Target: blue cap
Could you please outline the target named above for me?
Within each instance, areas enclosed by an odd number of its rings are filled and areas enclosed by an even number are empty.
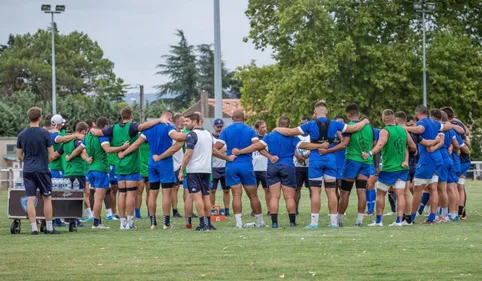
[[[221,119],[218,119],[214,120],[214,126],[216,127],[220,127],[224,126],[224,121]]]

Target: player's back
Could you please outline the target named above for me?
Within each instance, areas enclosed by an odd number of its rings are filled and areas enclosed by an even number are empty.
[[[143,130],[143,135],[147,140],[149,144],[150,152],[149,161],[149,165],[173,165],[173,160],[172,156],[167,157],[157,162],[154,161],[152,157],[154,155],[160,155],[172,146],[173,141],[169,135],[169,133],[175,129],[172,125],[164,123],[159,123],[152,127],[144,131]]]
[[[32,127],[24,130],[19,134],[17,147],[22,148],[24,155],[24,161],[23,172],[48,172],[48,148],[51,144],[50,136],[48,132],[41,128],[36,127]]]
[[[267,146],[270,154],[279,157],[279,161],[275,164],[280,164],[292,167],[294,167],[294,164],[292,160],[294,156],[297,145],[301,140],[297,137],[285,136],[277,132],[273,132],[262,138],[261,142]],[[270,162],[268,162],[268,165],[274,165]]]
[[[236,122],[232,124],[222,131],[219,139],[225,143],[227,148],[227,156],[232,155],[232,151],[234,148],[243,149],[251,145],[253,140],[258,140],[257,135],[254,129],[243,123]],[[252,154],[245,154],[243,155],[239,155],[235,161],[233,161],[237,163],[242,162],[252,162]]]

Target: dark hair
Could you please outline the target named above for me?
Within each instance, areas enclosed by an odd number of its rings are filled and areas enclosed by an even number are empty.
[[[290,118],[286,116],[281,116],[278,121],[278,127],[282,127],[289,128],[290,126]]]
[[[132,118],[132,110],[128,107],[126,107],[121,110],[121,116],[122,120],[127,120]]]
[[[357,115],[359,114],[359,109],[357,104],[356,103],[352,103],[348,105],[347,106],[345,109],[346,112],[350,114]]]
[[[427,115],[428,112],[427,108],[423,105],[418,105],[415,110],[415,112],[420,113],[426,115]]]
[[[407,118],[407,116],[405,112],[401,111],[395,113],[395,117],[400,119],[404,122],[406,122]]]
[[[406,118],[406,122],[415,121],[416,121],[416,118],[412,115],[408,115]]]
[[[264,120],[257,120],[254,125],[255,127],[255,129],[259,129],[261,126],[262,125],[266,123]]]
[[[28,119],[31,121],[29,122],[34,122],[39,121],[39,120],[42,116],[42,109],[38,107],[33,107],[29,109],[27,113]]]
[[[44,122],[44,126],[47,127],[49,127],[50,128],[52,124],[51,123],[51,119],[53,115],[52,114],[48,114],[45,118]]]
[[[85,122],[80,121],[76,124],[75,128],[76,132],[79,132],[86,131],[90,128],[89,127]]]
[[[79,120],[75,120],[73,123],[72,128],[76,129],[77,125],[78,124],[83,121]]]
[[[441,120],[442,118],[442,114],[440,109],[435,108],[430,110],[430,117],[434,118],[436,120]]]
[[[455,113],[452,107],[444,107],[440,109],[446,113],[449,120],[453,120],[451,119],[455,118]]]
[[[346,122],[346,117],[343,115],[338,115],[334,118],[337,119],[343,119],[344,122]]]
[[[95,123],[95,120],[91,119],[90,119],[85,122],[88,124],[89,128],[92,128]]]
[[[96,122],[96,125],[98,129],[102,129],[109,125],[109,120],[105,117],[99,117]]]
[[[195,113],[191,113],[185,116],[185,118],[187,118],[191,120],[192,121],[196,121],[197,123],[201,123],[200,122],[201,119],[199,114]]]
[[[301,120],[308,121],[310,120],[310,118],[306,116],[303,116],[301,119]]]

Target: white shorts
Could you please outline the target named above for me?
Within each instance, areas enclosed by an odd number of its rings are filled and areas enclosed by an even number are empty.
[[[381,183],[383,182],[378,181],[377,184],[376,188],[379,190],[386,192],[388,191],[391,186],[387,184]],[[397,180],[393,186],[394,189],[405,189],[406,182],[401,180]]]
[[[458,184],[463,185],[465,184],[465,178],[459,178],[458,183]]]
[[[434,176],[430,179],[425,179],[415,178],[413,182],[414,182],[414,186],[428,185],[429,184],[434,183],[438,183],[439,179],[440,178],[436,175],[432,175]]]

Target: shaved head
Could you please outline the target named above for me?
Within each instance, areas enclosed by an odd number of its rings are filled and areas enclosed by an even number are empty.
[[[237,109],[235,110],[234,111],[232,117],[233,121],[244,121],[245,119],[245,115],[243,110],[241,109]]]

